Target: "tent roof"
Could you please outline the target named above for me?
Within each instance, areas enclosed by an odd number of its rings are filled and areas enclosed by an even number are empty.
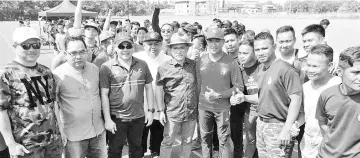
[[[38,13],[39,16],[58,17],[65,16],[74,16],[74,11],[75,13],[76,6],[72,4],[69,0],[64,0],[62,3],[55,7],[48,10],[44,11]],[[98,14],[99,13],[87,11],[86,10],[82,10],[82,14],[83,16],[87,16],[96,17]]]

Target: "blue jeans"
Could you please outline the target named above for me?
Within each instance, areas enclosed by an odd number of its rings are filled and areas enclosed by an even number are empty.
[[[79,141],[72,141],[68,140],[66,145],[65,148],[65,158],[86,158],[84,157],[91,158],[102,158],[107,157],[106,146],[106,133],[104,130],[100,135],[92,138]]]
[[[195,130],[196,120],[187,121],[183,122],[175,122],[168,119],[164,127],[164,136],[163,140],[161,144],[160,158],[169,158],[171,157],[172,147],[173,144],[177,135],[180,135],[182,140],[181,151],[180,149],[181,158],[190,158],[192,143],[192,137],[194,133]]]
[[[217,126],[217,130],[219,142],[219,154],[220,158],[232,158],[233,156],[233,146],[232,141],[230,135],[230,113],[229,111],[219,112],[213,112],[199,109],[199,120],[200,130],[202,141],[202,157],[205,158],[211,158],[213,157],[212,152],[213,135],[214,119]]]
[[[117,128],[117,130],[114,134],[110,133],[108,139],[109,137],[109,148],[108,152],[109,158],[121,158],[123,147],[125,143],[126,138],[127,139],[129,146],[129,158],[142,158],[142,153],[143,151],[141,143],[144,127],[145,117],[143,117],[135,119],[126,119],[116,118],[112,117],[112,119],[115,123]]]

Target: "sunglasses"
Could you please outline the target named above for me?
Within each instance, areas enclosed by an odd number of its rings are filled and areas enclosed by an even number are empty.
[[[163,30],[160,32],[165,33],[171,33],[171,31],[169,30]]]
[[[134,47],[131,45],[125,45],[127,46],[122,45],[118,45],[118,48],[122,50],[126,48],[127,49],[132,49]]]
[[[20,44],[21,47],[25,50],[29,50],[31,46],[33,49],[40,49],[41,45],[41,43],[29,43],[27,44]]]

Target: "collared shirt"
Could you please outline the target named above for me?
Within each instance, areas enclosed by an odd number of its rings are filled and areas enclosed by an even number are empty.
[[[92,138],[101,134],[104,130],[104,122],[101,115],[101,102],[99,92],[99,69],[93,64],[87,62],[82,72],[76,70],[67,62],[56,68],[53,72],[54,73],[57,85],[57,93],[60,109],[60,114],[61,120],[64,125],[64,130],[65,134],[70,141],[79,141],[87,139]]]
[[[274,118],[281,121],[285,122],[287,117],[288,111],[289,106],[291,101],[289,97],[291,95],[302,91],[302,87],[300,82],[300,78],[293,67],[288,63],[280,59],[276,59],[264,72],[259,72],[264,74],[263,75],[260,80],[259,99],[259,104],[257,110],[259,116],[265,118]]]
[[[112,59],[102,65],[100,71],[100,88],[109,88],[109,93],[110,113],[118,118],[131,119],[141,118],[145,115],[144,110],[144,92],[145,84],[150,84],[153,80],[150,71],[147,64],[143,61],[132,56],[132,63],[129,70],[121,65],[117,58]]]
[[[209,59],[209,54],[202,56],[197,62],[198,70],[197,75],[201,89],[199,100],[199,109],[211,111],[215,112],[230,111],[230,97],[233,91],[236,91],[237,87],[240,91],[244,91],[244,83],[242,80],[242,75],[237,62],[229,55],[224,53],[222,57],[218,61],[214,62]],[[211,88],[216,92],[221,94],[224,98],[215,100],[214,102],[210,102],[205,99],[205,92],[208,92],[207,87]],[[224,96],[229,96],[225,98]]]
[[[197,115],[198,95],[196,75],[196,62],[190,59],[186,58],[182,66],[173,59],[162,64],[159,68],[158,73],[156,79],[156,84],[163,87],[164,91],[164,95],[165,111],[167,115],[168,119],[176,122],[180,122],[192,120],[196,119]]]
[[[172,58],[171,57],[165,54],[163,53],[165,52],[160,52],[157,56],[153,58],[149,56],[149,54],[145,52],[138,52],[140,53],[135,53],[133,56],[145,61],[148,65],[149,69],[151,73],[152,78],[155,79],[158,72],[158,67],[167,61],[168,61]],[[154,79],[152,82],[152,85],[154,93],[155,95],[156,82]],[[156,112],[153,114],[153,118],[158,120],[159,118],[159,114],[160,113]],[[147,107],[143,109],[146,111],[144,112],[148,111],[148,108],[147,101],[145,98],[144,103],[144,107]],[[157,111],[159,110],[155,100],[153,107],[154,107],[155,111]],[[144,96],[146,97],[146,92],[144,92]]]
[[[318,158],[358,158],[360,154],[360,131],[359,133],[360,125],[360,93],[352,95],[346,95],[341,92],[340,88],[342,84],[336,85],[327,89],[320,95],[317,106],[316,115],[316,119],[320,122],[327,123],[328,129],[325,133],[323,140],[319,148],[319,153]]]
[[[50,69],[40,64],[36,64],[35,66],[31,67],[24,66],[17,62],[13,61],[0,70],[0,110],[7,110],[9,117],[13,136],[15,140],[29,150],[39,147],[46,146],[54,142],[55,139],[60,139],[60,135],[54,110],[54,103],[55,99],[54,90],[54,84],[53,75]]]

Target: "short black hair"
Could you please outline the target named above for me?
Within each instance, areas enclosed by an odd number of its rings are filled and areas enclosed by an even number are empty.
[[[245,27],[246,29],[245,25],[241,24],[243,23],[239,23],[235,26],[234,27],[238,33],[240,35],[246,34],[245,33]]]
[[[203,28],[202,25],[198,24],[197,26],[196,24],[197,29],[203,30],[201,29]]]
[[[137,33],[141,30],[143,30],[147,33],[148,33],[148,29],[144,27],[139,27],[136,33]]]
[[[24,24],[24,22],[23,21],[19,21],[20,24]]]
[[[187,22],[182,22],[180,26],[182,28],[183,28],[188,24],[190,23]]]
[[[133,25],[141,26],[139,22],[135,21],[133,21],[132,24]]]
[[[354,62],[360,62],[360,46],[356,46],[354,47],[350,47],[346,49],[340,54],[339,61],[339,67],[342,67],[340,68],[345,69],[353,66],[354,64]]]
[[[65,49],[66,51],[68,47],[68,43],[72,41],[81,41],[84,45],[86,50],[87,48],[86,44],[82,36],[69,36],[65,38]]]
[[[232,34],[236,35],[236,37],[240,37],[239,36],[238,32],[234,29],[232,28],[227,28],[229,29],[225,29],[224,32],[224,36],[226,36]]]
[[[312,24],[308,26],[304,28],[304,29],[301,34],[303,36],[308,33],[316,33],[322,36],[323,37],[325,37],[325,30],[321,25],[317,24]]]
[[[253,48],[254,48],[254,39],[244,39],[244,40],[240,42],[239,47],[242,45],[247,45]]]
[[[173,21],[171,25],[172,25],[173,29],[175,26],[176,28],[180,28],[180,24],[176,21]]]
[[[220,19],[216,19],[216,17],[213,21],[213,22],[222,23],[222,22]]]
[[[193,26],[194,25],[195,26],[200,24],[198,22],[194,22]]]
[[[232,23],[228,20],[226,20],[222,22],[222,25],[229,24],[229,27],[232,27]]]
[[[272,35],[270,33],[266,32],[261,32],[254,37],[254,41],[262,40],[266,40],[267,39],[271,41],[273,45],[274,43],[274,39]]]
[[[149,19],[145,19],[144,22],[150,22],[150,20]]]
[[[327,19],[323,19],[320,21],[320,25],[330,25],[330,21]]]
[[[292,33],[295,40],[295,32],[294,28],[290,25],[287,25],[283,26],[277,29],[276,34],[276,38],[278,35],[278,34],[286,32],[292,32]]]
[[[248,36],[253,37],[255,37],[256,34],[255,31],[251,30],[246,30],[245,34]]]
[[[326,44],[320,44],[318,45],[317,45],[311,48],[310,53],[311,54],[315,54],[319,55],[320,54],[324,55],[327,59],[328,63],[333,62],[333,49],[329,46]]]
[[[124,20],[130,22],[130,19],[129,19]]]

